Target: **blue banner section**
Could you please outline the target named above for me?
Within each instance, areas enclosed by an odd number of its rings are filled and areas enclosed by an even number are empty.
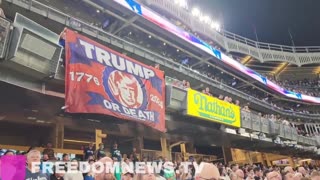
[[[91,59],[87,57],[86,54],[84,46],[80,45],[78,39],[76,43],[73,43],[69,42],[70,50],[71,55],[70,64],[74,64],[78,63],[85,64],[91,66],[91,61],[93,61],[92,59],[96,59],[95,54],[92,55],[95,56]]]
[[[90,102],[89,100],[88,105],[98,105],[108,110],[110,110],[116,113],[120,113],[127,116],[134,117],[140,120],[152,123],[158,123],[159,121],[159,114],[158,112],[139,110],[141,109],[129,108],[125,107],[120,104],[115,102],[111,102],[104,98],[104,96],[98,93],[92,92],[87,92],[87,93],[90,97]]]
[[[142,15],[142,12],[140,4],[139,4],[133,0],[126,0],[126,1],[131,8],[132,10],[133,11],[140,15]]]

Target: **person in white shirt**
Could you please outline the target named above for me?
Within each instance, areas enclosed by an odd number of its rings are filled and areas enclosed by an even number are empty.
[[[67,171],[64,176],[64,178],[63,176],[64,180],[84,180],[83,174],[78,170],[79,166],[78,161],[76,159],[72,159],[74,160],[70,161],[75,163],[71,165],[73,165],[71,169],[67,169]]]

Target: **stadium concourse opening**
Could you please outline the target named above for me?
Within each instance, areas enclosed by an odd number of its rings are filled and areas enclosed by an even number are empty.
[[[245,67],[255,68],[254,56],[232,53],[226,44],[237,43],[237,47],[247,48],[248,43],[260,53],[280,53],[282,57],[296,56],[298,47],[291,47],[293,52],[283,52],[284,45],[277,49],[267,49],[261,44],[222,30],[217,22],[212,23],[210,31],[218,38],[210,39],[208,35],[188,28],[193,21],[184,21],[192,14],[183,8],[177,10],[180,17],[173,11],[167,12],[178,5],[187,7],[184,1],[151,0],[147,3],[134,0],[110,0],[107,5],[102,1],[57,0],[53,1],[41,0],[37,1],[3,0],[1,4],[0,21],[0,179],[31,180],[67,179],[126,180],[164,179],[168,180],[233,179],[320,179],[320,133],[318,96],[320,79],[294,80],[279,79],[280,76],[265,77]],[[103,169],[108,163],[121,164],[120,171]],[[91,169],[85,172],[81,167],[82,163],[91,164]],[[277,69],[276,74],[290,65],[285,62]],[[159,172],[149,171],[154,165],[160,167]],[[206,24],[211,20],[201,16]],[[304,58],[314,56],[304,52]],[[124,165],[135,164],[128,170]],[[285,91],[280,86],[290,89]],[[243,74],[241,68],[247,69]],[[68,166],[75,162],[76,166]]]

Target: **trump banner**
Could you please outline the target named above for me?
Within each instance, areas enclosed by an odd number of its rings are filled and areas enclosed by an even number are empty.
[[[165,107],[164,103],[165,91],[164,72],[147,65],[145,65],[133,59],[119,53],[88,38],[70,30],[66,30],[65,48],[66,52],[66,112],[75,113],[89,113],[110,115],[118,118],[137,121],[152,127],[163,132],[165,131]]]

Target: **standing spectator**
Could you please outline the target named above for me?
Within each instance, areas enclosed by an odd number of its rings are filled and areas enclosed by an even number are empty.
[[[115,178],[113,174],[114,173],[112,173],[109,171],[106,172],[105,170],[100,173],[96,174],[95,179],[96,180],[114,180]],[[104,164],[107,163],[111,163],[113,162],[111,158],[107,157],[105,157],[101,159],[98,161]],[[102,166],[101,168],[103,168]]]
[[[135,164],[138,160],[138,155],[136,151],[136,148],[133,148],[133,150],[130,156],[130,160]]]
[[[224,96],[220,94],[218,98],[218,99],[223,100],[224,98]]]
[[[115,142],[111,150],[111,153],[112,159],[116,158],[120,163],[121,161],[121,153],[119,149],[118,148],[118,144]]]
[[[254,170],[251,168],[253,167],[246,167],[245,171],[246,173],[245,172],[246,180],[254,180],[254,175],[255,177]]]
[[[77,159],[74,159],[70,162],[74,162],[76,164],[72,166],[72,169],[68,169],[64,176],[64,180],[84,180],[83,174],[79,171],[79,164]]]
[[[262,171],[260,167],[256,167],[253,169],[254,173],[254,180],[262,180],[263,175]]]
[[[84,149],[84,158],[83,156],[84,160],[88,160],[89,156],[93,156],[95,151],[94,148],[93,143],[90,143],[89,146]]]
[[[232,172],[236,173],[234,172],[237,172],[235,171],[239,169],[239,165],[235,164],[232,164],[231,167]]]
[[[49,160],[49,158],[48,154],[44,153],[43,152],[42,161],[45,162]]]
[[[115,170],[114,174],[115,180],[121,180],[122,171],[121,164],[120,165],[121,161],[118,161],[118,158],[114,157],[113,159],[114,163],[118,163],[116,165],[118,166],[115,166]]]
[[[207,87],[201,92],[207,95],[211,96],[210,90],[209,87]]]
[[[11,150],[7,150],[4,154],[4,155],[11,156],[15,155],[16,154],[12,151]]]
[[[64,173],[56,173],[55,168],[55,166],[53,170],[54,172],[55,173],[50,176],[50,180],[64,180],[63,176],[64,178]]]
[[[312,172],[311,176],[311,180],[319,180],[320,178],[320,172],[319,171],[316,171]]]
[[[67,154],[63,154],[62,160],[64,161],[62,162],[69,162],[70,160],[70,156]]]
[[[195,179],[199,179],[203,180],[204,179],[209,180],[213,179],[218,180],[220,177],[219,171],[217,167],[214,165],[210,163],[203,163],[203,164],[202,168],[203,167],[200,172],[199,172],[195,175]]]
[[[49,158],[49,160],[57,160],[55,158],[54,151],[52,147],[52,144],[51,143],[47,143],[46,148],[43,150],[43,154],[47,154]]]
[[[222,165],[219,169],[220,176],[221,180],[230,180],[229,176],[227,175],[226,168],[223,166]]]
[[[182,88],[186,88],[187,86],[187,82],[188,81],[184,80],[182,82]]]
[[[50,177],[46,174],[41,173],[40,171],[40,167],[33,169],[32,163],[40,163],[41,155],[40,151],[33,149],[34,150],[30,150],[27,155],[27,163],[26,178],[24,179],[29,180],[37,179],[46,180],[50,180]]]
[[[48,154],[43,154],[40,166],[40,168],[41,172],[44,168],[44,166],[43,162],[47,162],[49,159],[49,158]],[[46,172],[44,172],[50,176],[49,170]]]
[[[105,144],[101,143],[99,144],[99,148],[96,152],[96,159],[99,160],[104,157],[106,156],[104,145]]]
[[[188,80],[186,83],[186,88],[185,86],[186,89],[191,88],[190,82]]]
[[[93,171],[92,173],[92,168],[89,173],[85,175],[84,180],[94,180],[95,178],[94,179],[95,175]],[[89,164],[92,165],[94,165],[92,164],[96,161],[92,160],[89,160]]]

